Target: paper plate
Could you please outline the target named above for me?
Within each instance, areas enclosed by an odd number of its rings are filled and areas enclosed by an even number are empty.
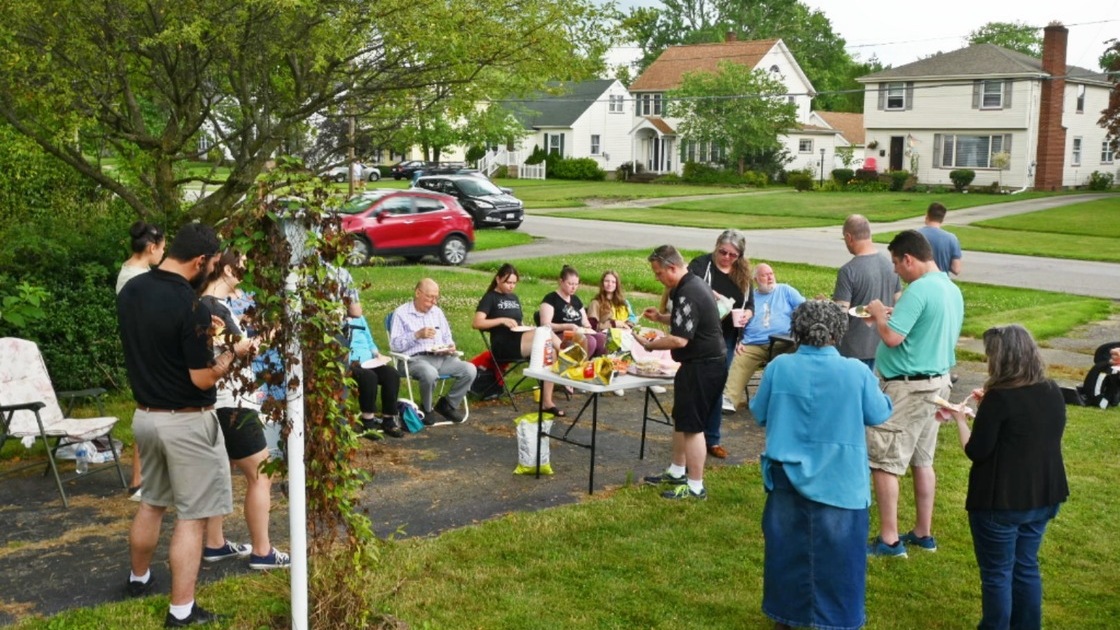
[[[871,314],[867,311],[865,306],[855,306],[848,309],[849,315],[859,318],[870,318]]]
[[[533,330],[533,327],[525,325],[519,325],[521,326],[516,326],[509,329],[513,332],[527,332]]]

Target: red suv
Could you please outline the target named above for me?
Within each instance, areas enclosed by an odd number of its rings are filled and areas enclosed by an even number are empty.
[[[402,256],[413,263],[426,255],[437,256],[442,264],[461,265],[473,247],[475,238],[472,218],[453,197],[438,193],[414,190],[374,189],[352,197],[338,210],[342,216],[342,228],[353,235],[353,245],[348,262],[354,265],[366,264],[371,256]]]

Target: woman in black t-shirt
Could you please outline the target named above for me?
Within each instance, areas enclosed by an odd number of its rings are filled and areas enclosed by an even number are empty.
[[[555,333],[582,345],[589,358],[604,354],[606,350],[605,335],[593,330],[582,302],[576,294],[580,283],[578,272],[568,265],[564,265],[559,277],[558,289],[544,297],[539,308],[540,324],[548,327]]]
[[[472,323],[473,328],[483,331],[489,331],[491,348],[495,362],[504,363],[529,357],[532,349],[533,328],[522,326],[523,317],[520,300],[514,291],[520,276],[513,264],[505,263],[499,269],[477,307]],[[552,394],[554,388],[551,382],[543,382],[541,388],[542,403],[545,412],[560,416],[566,415],[554,406]],[[560,340],[553,336],[554,348],[560,348]]]

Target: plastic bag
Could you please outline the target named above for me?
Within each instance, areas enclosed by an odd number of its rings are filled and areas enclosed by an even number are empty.
[[[518,464],[513,474],[536,474],[538,437],[537,428],[538,413],[534,412],[525,414],[514,419],[518,440]],[[550,438],[542,436],[540,443],[540,474],[545,475],[552,475],[553,471],[549,461],[550,454],[549,443]],[[552,414],[545,413],[543,417],[543,432],[549,432],[552,424]]]
[[[633,344],[633,335],[630,330],[619,328],[612,328],[608,330],[607,347],[608,352],[612,353],[623,352],[629,352]]]

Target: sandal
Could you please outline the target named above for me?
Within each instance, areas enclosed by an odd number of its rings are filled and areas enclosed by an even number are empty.
[[[553,407],[541,409],[542,413],[546,413],[551,414],[557,417],[566,417],[566,413],[554,405]]]

